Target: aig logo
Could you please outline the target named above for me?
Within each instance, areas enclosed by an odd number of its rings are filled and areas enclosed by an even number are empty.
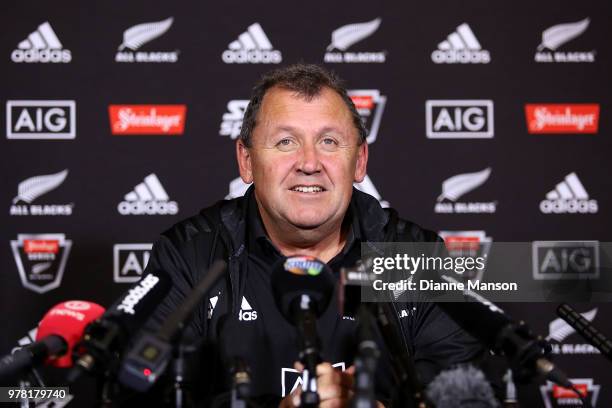
[[[426,133],[428,138],[454,139],[465,138],[494,138],[494,112],[492,100],[428,100],[426,103]]]
[[[76,103],[72,100],[49,100],[45,101],[39,100],[8,100],[6,106],[6,117],[7,139],[74,139],[76,135]]]
[[[599,241],[536,241],[532,243],[533,259],[533,275],[535,280],[579,280],[598,279],[600,274],[599,271]]]
[[[119,283],[132,283],[140,280],[147,265],[150,257],[150,253],[153,245],[150,243],[133,243],[129,244],[115,244],[113,250],[114,282]]]

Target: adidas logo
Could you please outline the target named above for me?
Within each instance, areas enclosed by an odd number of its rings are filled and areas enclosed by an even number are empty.
[[[399,318],[405,318],[410,317],[415,315],[417,309],[415,308],[417,307],[413,307],[410,309],[402,309],[399,314]],[[398,295],[396,298],[399,297]]]
[[[481,63],[485,64],[491,62],[491,57],[488,50],[483,50],[480,43],[467,23],[463,23],[457,27],[456,31],[448,35],[447,39],[438,44],[438,49],[432,52],[431,58],[434,63],[439,64],[455,64],[459,63],[464,64],[470,63],[474,64]]]
[[[598,204],[596,200],[590,199],[586,190],[575,172],[572,172],[566,176],[564,180],[556,185],[555,189],[546,194],[546,199],[540,202],[540,210],[545,214],[583,213],[584,214],[589,213],[593,214],[598,212]]]
[[[213,314],[219,300],[220,292],[219,295],[214,296],[210,298],[209,299],[209,303],[207,309],[207,318],[208,320],[212,319]]]
[[[173,23],[173,16],[161,21],[145,23],[135,25],[124,31],[123,36],[123,40],[119,47],[115,57],[115,62],[123,62],[130,63],[134,62],[173,63],[177,62],[179,51],[162,52],[156,51],[147,52],[137,51],[141,47],[147,43],[163,35],[169,30]]]
[[[19,43],[17,47],[11,54],[11,60],[16,63],[70,63],[72,58],[71,51],[63,48],[62,44],[48,21],[38,26],[37,30],[29,34],[27,38]]]
[[[222,60],[228,64],[236,63],[240,64],[249,63],[254,63],[277,64],[282,62],[282,55],[280,51],[274,49],[270,41],[259,23],[256,22],[248,27],[247,31],[239,35],[238,39],[230,43],[227,50],[222,53]]]
[[[253,321],[257,319],[257,311],[253,310],[253,309],[244,296],[243,296],[241,304],[241,309],[240,307],[238,318],[239,316],[239,321]]]
[[[119,213],[123,215],[174,215],[178,213],[178,206],[177,202],[169,200],[169,197],[157,176],[153,172],[145,178],[143,182],[137,185],[132,192],[126,194],[123,201],[119,203],[118,208]]]

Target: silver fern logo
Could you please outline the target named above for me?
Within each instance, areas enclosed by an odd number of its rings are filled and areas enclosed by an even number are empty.
[[[386,60],[386,51],[376,52],[352,52],[346,51],[353,45],[373,35],[380,27],[382,20],[381,18],[377,18],[370,21],[345,25],[334,30],[331,35],[331,42],[327,47],[327,51],[324,56],[324,62],[329,63],[384,63]]]
[[[178,59],[178,50],[168,52],[152,51],[149,52],[137,51],[144,45],[165,34],[171,27],[173,23],[173,16],[166,19],[155,22],[149,22],[136,25],[124,31],[122,42],[118,47],[118,51],[115,57],[115,62],[124,62],[128,63],[135,62],[148,63],[146,62],[159,63],[175,63]]]
[[[574,22],[560,24],[550,27],[542,32],[541,40],[534,58],[535,61],[543,63],[550,62],[564,63],[569,62],[575,63],[586,62],[595,62],[595,50],[587,51],[557,51],[557,49],[576,38],[582,35],[588,28],[590,24],[590,17],[582,20]]]
[[[600,354],[599,350],[590,344],[586,343],[563,343],[570,336],[575,333],[575,329],[562,319],[558,318],[550,322],[548,328],[549,332],[546,338],[547,341],[551,342],[552,350],[553,354],[569,355],[592,354]],[[598,312],[598,308],[594,308],[581,314],[584,318],[590,322],[593,322]]]
[[[489,179],[491,172],[491,168],[486,168],[481,171],[456,175],[445,180],[442,184],[442,193],[438,196],[435,208],[435,213],[495,213],[497,202],[462,202],[456,201],[462,196],[474,190],[482,185]]]
[[[73,211],[74,203],[61,205],[53,204],[32,204],[32,202],[63,184],[68,174],[68,170],[66,169],[57,173],[45,175],[41,175],[28,178],[19,183],[17,189],[17,194],[14,198],[10,211],[10,215],[16,216],[27,215],[39,215],[43,216],[50,215],[71,215]]]
[[[549,323],[549,333],[545,340],[554,340],[558,342],[562,342],[566,338],[572,334],[575,333],[575,329],[573,328],[566,322],[562,318],[558,318]],[[587,312],[581,314],[584,318],[590,322],[593,321],[599,309],[595,308]]]

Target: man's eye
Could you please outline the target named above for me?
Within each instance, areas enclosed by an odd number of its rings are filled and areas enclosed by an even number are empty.
[[[331,138],[325,138],[324,140],[323,138],[323,143],[327,145],[334,145],[338,143],[333,139]]]
[[[286,139],[281,139],[277,144],[277,146],[288,146],[292,143],[291,139],[285,138]]]

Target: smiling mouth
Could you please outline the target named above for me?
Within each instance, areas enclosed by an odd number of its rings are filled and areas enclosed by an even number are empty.
[[[292,191],[304,193],[309,193],[311,194],[316,193],[320,193],[326,191],[322,186],[318,186],[318,185],[313,186],[297,185],[299,186],[295,186],[290,189]]]

